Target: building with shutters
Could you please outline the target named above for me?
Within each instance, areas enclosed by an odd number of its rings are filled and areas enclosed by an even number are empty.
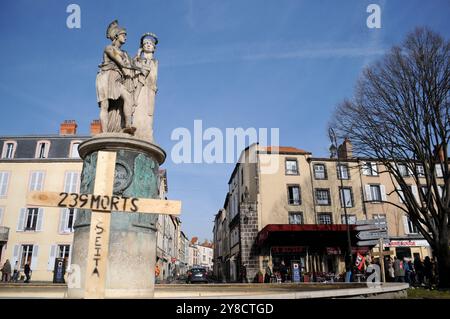
[[[32,281],[52,281],[55,258],[65,258],[66,270],[70,270],[73,235],[73,228],[77,213],[77,209],[65,209],[45,207],[32,207],[26,205],[26,197],[30,191],[79,192],[81,174],[83,162],[78,153],[78,145],[86,139],[101,132],[100,122],[96,120],[91,123],[90,130],[91,135],[77,135],[77,124],[73,121],[64,121],[60,126],[59,134],[55,135],[27,136],[6,136],[0,137],[0,264],[4,263],[7,258],[13,267],[16,261],[20,264],[22,276],[24,264],[29,263],[33,272]],[[167,261],[163,264],[161,273],[167,275],[172,274],[178,261],[178,241],[180,229],[180,218],[167,215],[159,215],[157,225],[158,251],[164,253],[157,255]],[[159,175],[160,191],[161,200],[167,197],[167,175],[165,170],[161,170]]]
[[[59,135],[23,136],[16,136],[0,137],[0,227],[2,231],[0,237],[0,258],[2,263],[8,258],[13,266],[18,262],[22,271],[25,264],[29,262],[33,272],[32,280],[38,281],[42,280],[47,281],[52,280],[55,258],[65,258],[67,267],[70,268],[70,261],[74,221],[76,217],[76,209],[69,209],[33,207],[26,205],[27,194],[31,191],[78,192],[82,167],[82,161],[78,154],[78,144],[91,136],[81,136],[76,134],[77,124],[73,121],[66,121],[60,125]],[[91,126],[94,131],[97,127],[98,122],[93,122]]]
[[[344,215],[346,209],[350,233],[350,245],[354,256],[358,253],[365,254],[379,250],[376,245],[359,246],[355,225],[356,221],[386,217],[389,244],[384,247],[393,256],[410,258],[432,256],[430,247],[402,210],[384,201],[402,205],[401,192],[396,192],[396,188],[385,168],[375,159],[354,158],[350,141],[347,140],[339,148],[338,157],[324,158],[314,157],[310,152],[292,147],[281,147],[274,149],[254,144],[244,150],[230,177],[223,207],[215,214],[214,227],[214,272],[220,281],[241,281],[242,270],[245,265],[248,280],[253,280],[260,270],[263,274],[268,265],[274,272],[280,269],[282,260],[289,267],[292,260],[301,263],[303,273],[343,273],[345,269],[344,253],[348,251],[347,228]],[[414,179],[409,178],[413,194],[418,194]],[[441,170],[437,167],[435,174],[443,182]],[[443,187],[439,189],[441,197]]]

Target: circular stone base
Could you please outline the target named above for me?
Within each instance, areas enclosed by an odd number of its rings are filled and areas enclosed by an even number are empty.
[[[137,150],[148,154],[155,158],[160,165],[165,161],[166,155],[165,151],[160,147],[152,143],[138,139],[128,134],[122,133],[101,133],[83,142],[79,146],[79,156],[84,159],[88,154],[97,151],[111,151],[126,150],[135,151]]]

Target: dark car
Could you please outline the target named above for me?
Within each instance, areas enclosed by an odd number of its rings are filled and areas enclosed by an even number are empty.
[[[197,268],[193,268],[188,271],[187,275],[188,275],[186,283],[202,282],[209,283],[207,271],[205,268],[201,268],[199,267]]]

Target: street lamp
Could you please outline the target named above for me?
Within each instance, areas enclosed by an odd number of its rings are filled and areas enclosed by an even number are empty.
[[[329,128],[329,137],[332,144],[329,149],[331,157],[332,159],[335,155],[337,159],[338,172],[338,176],[340,180],[341,187],[340,192],[340,199],[343,204],[345,217],[345,221],[347,232],[347,240],[348,248],[347,255],[345,259],[346,269],[347,271],[351,271],[352,261],[352,251],[351,246],[350,231],[347,214],[346,203],[344,198],[343,185],[342,167],[340,162],[340,158],[338,152],[338,146],[335,131],[331,128]]]

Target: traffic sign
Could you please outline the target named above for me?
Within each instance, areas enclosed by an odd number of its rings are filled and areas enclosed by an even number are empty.
[[[375,245],[379,244],[379,240],[369,240],[365,241],[358,241],[357,244],[356,242],[357,246],[360,246]],[[385,239],[384,242],[384,243],[388,243],[389,241]]]
[[[379,225],[381,226],[375,225],[359,225],[361,226],[356,226],[355,229],[356,230],[360,231],[365,230],[387,230],[387,225]]]
[[[365,225],[382,224],[386,224],[386,219],[384,218],[378,218],[380,219],[363,220],[358,220],[356,221],[356,225]]]
[[[358,239],[365,240],[377,239],[382,238],[386,238],[387,236],[387,232],[383,231],[374,231],[376,232],[369,231],[365,231],[363,232],[359,232],[356,236]]]

